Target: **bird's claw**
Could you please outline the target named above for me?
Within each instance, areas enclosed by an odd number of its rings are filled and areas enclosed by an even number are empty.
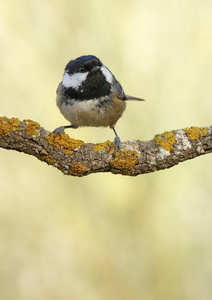
[[[115,145],[116,145],[115,148],[114,153],[115,153],[119,150],[121,149],[121,141],[119,137],[117,136],[116,136],[112,144],[111,145],[110,149]]]
[[[63,126],[61,126],[57,128],[53,131],[54,135],[54,138],[56,138],[57,134],[59,134],[61,138],[61,134],[64,133],[65,127]]]

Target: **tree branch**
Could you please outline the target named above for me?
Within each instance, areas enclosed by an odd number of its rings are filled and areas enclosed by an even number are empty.
[[[19,119],[2,117],[0,120],[0,147],[26,153],[34,156],[40,160],[59,169],[66,175],[83,176],[93,173],[102,172],[110,172],[116,174],[135,176],[139,174],[148,173],[172,167],[179,163],[198,156],[212,152],[212,126],[208,127],[189,127],[178,130],[169,131],[156,135],[151,141],[127,141],[122,143],[122,149],[114,155],[114,148],[110,150],[111,142],[107,141],[103,143],[96,144],[86,143],[80,140],[75,140],[71,138],[66,134],[62,134],[61,139],[58,134],[55,139],[53,134],[47,131],[37,123],[31,120],[20,121]]]

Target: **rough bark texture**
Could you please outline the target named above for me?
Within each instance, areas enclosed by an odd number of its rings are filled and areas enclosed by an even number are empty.
[[[93,173],[102,172],[110,172],[116,174],[135,176],[141,174],[148,173],[172,167],[179,163],[198,156],[212,152],[212,126],[208,127],[189,127],[178,130],[169,131],[156,135],[151,141],[129,141],[123,142],[121,150],[114,154],[114,148],[110,149],[111,141],[97,144],[84,143],[83,141],[71,139],[67,134],[58,135],[55,139],[53,134],[47,131],[37,123],[31,120],[20,121],[19,119],[2,117],[0,120],[0,147],[7,149],[23,152],[34,156],[40,160],[59,169],[66,175],[83,176]]]

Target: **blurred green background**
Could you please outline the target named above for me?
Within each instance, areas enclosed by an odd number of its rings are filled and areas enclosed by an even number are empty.
[[[81,178],[68,177],[34,158],[21,153],[0,149],[0,299],[13,300],[80,299],[93,300],[104,299],[187,300],[212,299],[212,201],[211,166],[212,158],[210,154],[181,164],[171,169],[133,178],[109,174],[96,174]],[[60,113],[55,102],[55,91],[62,78],[64,68],[68,61],[81,55],[92,54],[98,56],[120,81],[126,93],[145,98],[145,103],[129,102],[123,117],[116,126],[122,141],[135,139],[148,140],[158,133],[190,126],[211,126],[212,96],[212,2],[205,0],[168,1],[164,0],[99,1],[95,0],[55,0],[49,1],[33,0],[2,0],[0,6],[0,115],[34,120],[50,131],[67,122]],[[67,131],[71,137],[94,143],[114,139],[113,130],[98,128],[82,128]]]

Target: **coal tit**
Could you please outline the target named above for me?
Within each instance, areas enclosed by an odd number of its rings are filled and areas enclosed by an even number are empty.
[[[91,55],[86,55],[70,61],[67,65],[65,69],[62,82],[59,85],[57,89],[57,96],[56,101],[61,113],[72,125],[60,126],[53,131],[55,138],[58,133],[61,135],[66,128],[77,128],[82,126],[105,127],[109,126],[115,132],[115,138],[111,146],[112,148],[115,144],[115,152],[121,148],[121,141],[115,129],[115,125],[123,113],[126,108],[126,100],[138,100],[143,101],[143,99],[130,96],[125,94],[120,84],[113,75],[108,68],[104,66],[100,60],[95,56]]]

